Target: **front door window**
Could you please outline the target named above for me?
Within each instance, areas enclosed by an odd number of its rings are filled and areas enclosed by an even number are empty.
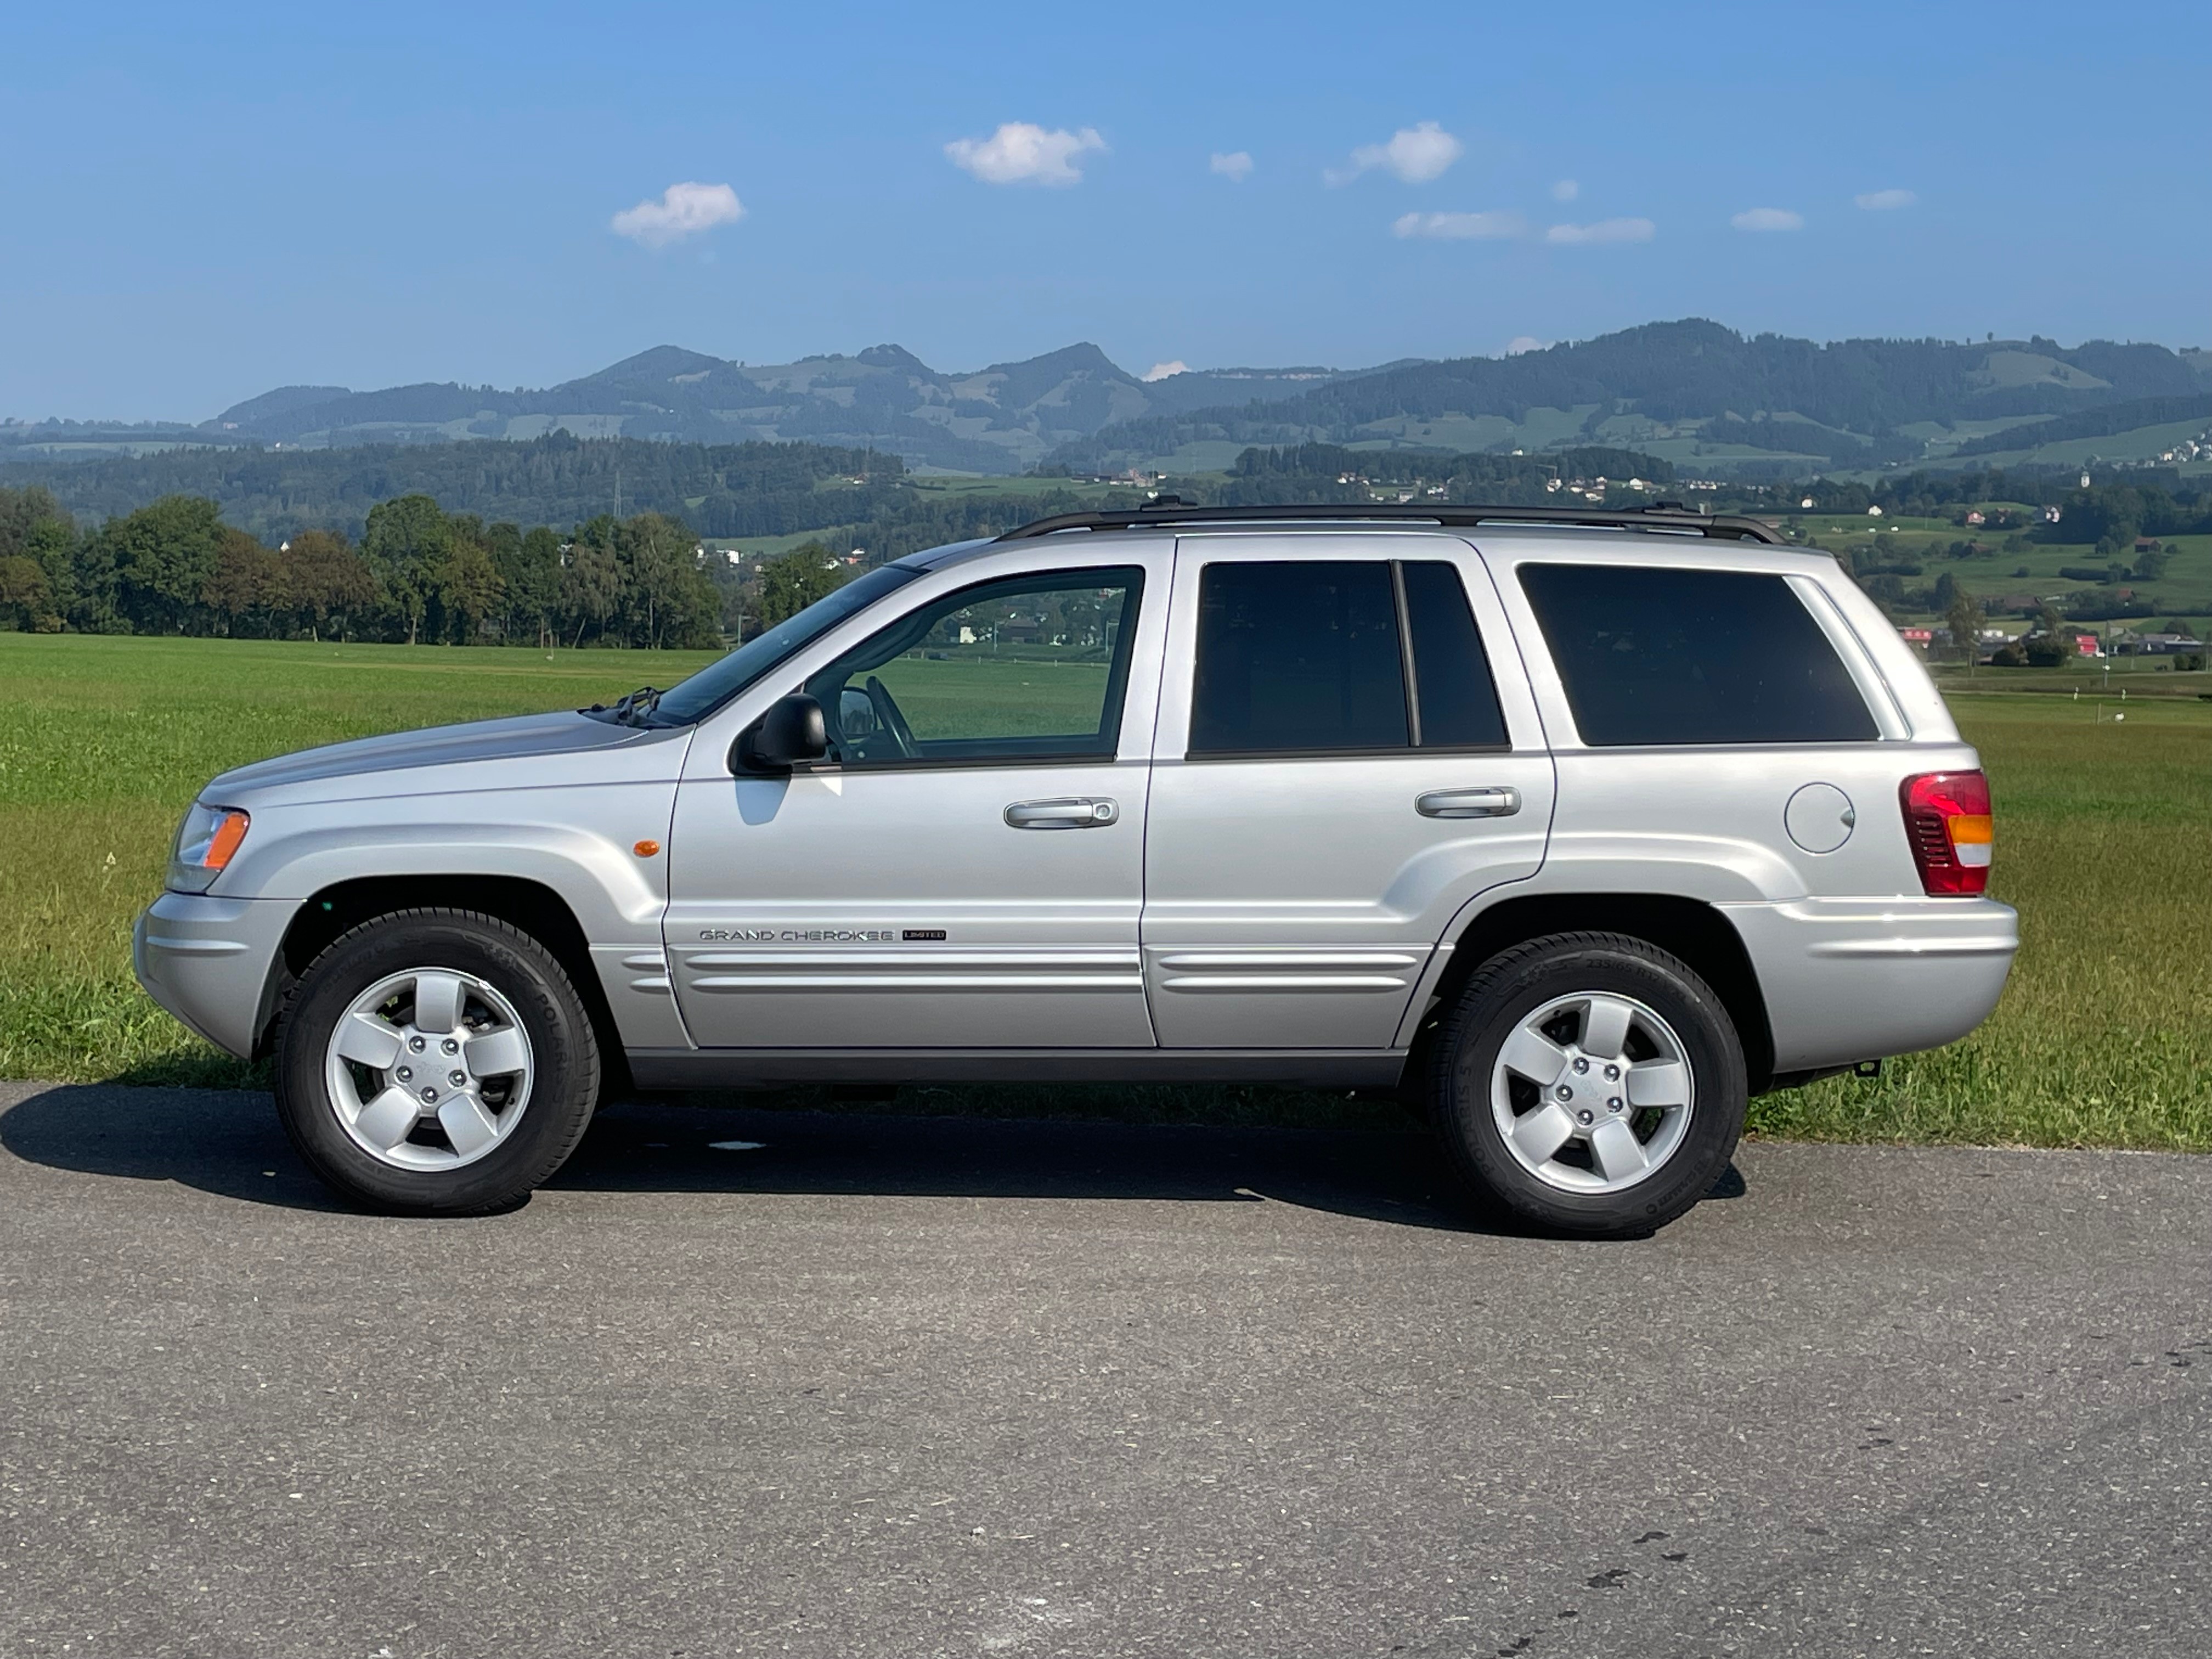
[[[1143,572],[1137,568],[1105,568],[1013,578],[962,590],[920,608],[841,656],[805,683],[825,712],[833,762],[847,768],[1023,764],[1113,757],[1117,744]]]

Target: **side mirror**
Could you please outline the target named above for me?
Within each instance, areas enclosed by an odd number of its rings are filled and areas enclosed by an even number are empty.
[[[840,698],[840,725],[842,735],[848,740],[863,739],[874,735],[878,723],[874,706],[866,692],[848,687],[842,690]]]
[[[760,720],[738,736],[730,757],[732,772],[787,771],[796,765],[823,759],[829,750],[823,707],[815,697],[802,693],[787,696],[770,706]]]

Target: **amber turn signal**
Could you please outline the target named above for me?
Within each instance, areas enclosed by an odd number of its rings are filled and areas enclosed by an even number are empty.
[[[203,867],[218,872],[226,867],[241,843],[249,826],[248,814],[239,811],[231,811],[227,813],[210,837],[202,860]]]
[[[660,844],[655,840],[646,839],[635,842],[633,850],[639,858],[650,858],[657,855],[660,849]]]

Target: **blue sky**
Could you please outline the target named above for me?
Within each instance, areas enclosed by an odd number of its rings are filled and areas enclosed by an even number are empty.
[[[758,363],[896,340],[939,368],[965,368],[1092,339],[1125,366],[1333,363],[1484,353],[1684,315],[1808,336],[2044,334],[2212,344],[2212,23],[2197,4],[1426,5],[1216,7],[447,4],[429,7],[12,7],[0,41],[0,415],[199,418],[278,383],[549,385],[663,342]]]

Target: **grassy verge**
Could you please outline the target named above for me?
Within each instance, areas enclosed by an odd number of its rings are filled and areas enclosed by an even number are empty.
[[[664,684],[703,659],[629,653],[559,653],[0,635],[0,672],[16,714],[0,735],[0,827],[10,852],[0,868],[0,1076],[234,1084],[258,1079],[190,1036],[139,994],[128,969],[129,926],[156,890],[176,819],[208,775],[255,757],[374,732],[604,700],[644,679]],[[2117,700],[1990,695],[1953,686],[1954,708],[1991,771],[2000,819],[1997,894],[2022,908],[2025,948],[2002,1006],[1984,1029],[1954,1048],[1895,1062],[1878,1083],[1840,1079],[1753,1103],[1756,1131],[1806,1138],[2212,1149],[2212,704],[2179,700]],[[1396,1121],[1382,1103],[1255,1090],[906,1090],[902,1109],[1138,1120],[1331,1123]],[[781,1098],[817,1105],[812,1091]]]
[[[1878,1083],[1840,1079],[1753,1103],[1753,1125],[1765,1133],[1824,1139],[2212,1150],[2212,708],[2131,699],[2122,723],[2117,702],[1954,695],[1954,709],[1990,773],[1999,827],[1995,893],[2021,908],[2023,948],[2004,999],[1992,1018],[1960,1044],[1893,1062]]]

